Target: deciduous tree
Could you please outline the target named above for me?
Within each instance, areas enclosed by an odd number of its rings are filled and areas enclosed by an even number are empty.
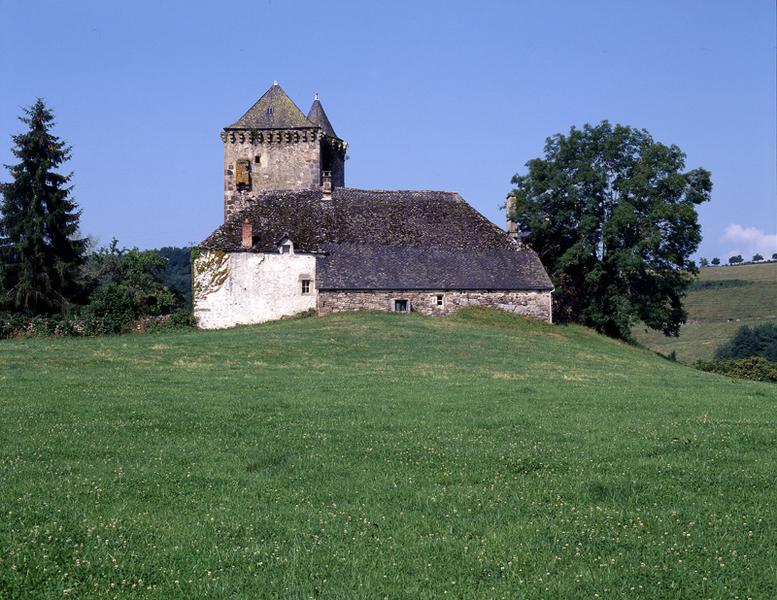
[[[657,143],[646,130],[605,123],[573,129],[566,135],[558,134],[547,139],[543,158],[529,160],[527,174],[513,176],[513,214],[528,244],[537,251],[556,285],[555,306],[558,318],[581,322],[614,337],[629,338],[631,326],[639,321],[668,335],[676,335],[687,316],[681,301],[697,270],[690,257],[702,239],[695,206],[709,200],[712,186],[710,173],[702,168],[685,171],[685,154],[676,146]]]

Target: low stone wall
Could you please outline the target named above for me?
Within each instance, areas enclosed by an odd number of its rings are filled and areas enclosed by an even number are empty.
[[[491,307],[549,322],[552,322],[551,303],[551,293],[547,291],[416,291],[395,291],[318,291],[318,311],[321,315],[337,312],[359,310],[370,310],[393,311],[396,300],[407,300],[411,311],[436,316],[443,316],[469,306]],[[442,296],[442,305],[438,304],[438,296]]]

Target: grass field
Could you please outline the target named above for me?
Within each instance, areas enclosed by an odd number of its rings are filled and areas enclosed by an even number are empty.
[[[645,331],[644,327],[636,327],[633,332],[636,339],[641,344],[665,355],[675,351],[679,360],[690,363],[700,359],[710,359],[719,345],[729,340],[742,325],[755,325],[763,323],[777,323],[777,261],[772,263],[718,267],[701,268],[696,290],[690,291],[686,300],[686,306],[689,312],[689,322],[682,326],[680,336],[676,338],[665,336],[659,332]]]
[[[220,332],[188,332],[85,339],[0,341],[0,598],[581,598],[772,598],[777,596],[777,386],[709,375],[579,328],[551,326],[486,311],[467,311],[445,319],[387,314],[352,314],[278,322]]]

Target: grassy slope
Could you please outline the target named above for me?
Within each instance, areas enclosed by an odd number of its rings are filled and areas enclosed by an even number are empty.
[[[274,323],[219,332],[193,332],[107,338],[0,342],[0,598],[138,596],[170,598],[217,597],[523,597],[774,597],[777,593],[777,453],[777,386],[732,380],[694,370],[575,327],[555,327],[474,310],[443,320],[387,314],[352,314]]]
[[[691,363],[700,358],[711,359],[717,346],[731,338],[740,326],[770,322],[777,323],[777,261],[765,264],[702,268],[700,272],[699,281],[743,280],[753,282],[746,286],[702,289],[689,292],[686,303],[689,313],[689,322],[683,326],[679,338],[669,338],[657,332],[647,332],[642,328],[635,328],[634,334],[638,342],[654,350],[666,355],[674,350],[679,360]]]

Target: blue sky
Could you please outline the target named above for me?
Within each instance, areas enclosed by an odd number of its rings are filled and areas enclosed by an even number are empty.
[[[240,116],[277,79],[304,112],[317,91],[338,134],[350,143],[346,180],[349,187],[456,190],[495,223],[504,224],[503,204],[511,176],[541,152],[546,136],[603,119],[648,129],[659,142],[678,144],[687,154],[687,168],[705,167],[713,173],[713,201],[700,209],[704,237],[700,255],[727,257],[732,253],[777,252],[777,204],[775,12],[774,0],[722,1],[610,1],[412,2],[302,2],[271,0],[220,2],[144,2],[0,0],[3,27],[0,49],[0,162],[11,163],[10,135],[21,130],[16,115],[40,95],[56,110],[57,132],[73,146],[75,196],[83,210],[82,229],[105,244],[115,235],[123,245],[145,248],[198,242],[220,223],[222,216],[222,128]]]

